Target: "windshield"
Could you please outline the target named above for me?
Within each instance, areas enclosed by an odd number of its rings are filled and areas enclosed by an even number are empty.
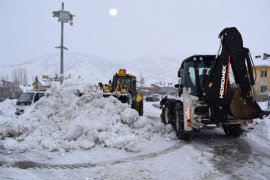
[[[115,89],[117,85],[118,81],[121,85],[124,85],[130,87],[131,83],[131,78],[127,77],[126,77],[115,76],[113,82],[113,88]]]
[[[194,62],[192,61],[188,62],[187,61],[184,65],[184,77],[183,81],[184,85],[191,88],[191,94],[196,95],[197,95],[196,80],[194,64]]]
[[[118,86],[118,81],[120,84],[120,85],[128,88],[129,94],[130,92],[133,99],[136,98],[137,94],[136,87],[136,77],[126,76],[115,76],[113,77],[112,88],[114,92]]]
[[[22,93],[18,99],[17,101],[21,103],[23,103],[28,102],[26,103],[32,102],[34,95],[34,93]]]
[[[196,73],[195,69],[194,64],[197,63],[198,69],[199,84],[200,89],[203,89],[207,82],[210,69],[212,64],[211,65],[211,61],[205,60],[203,61],[190,61],[185,63],[184,66],[184,75],[183,84],[186,86],[191,88],[191,94],[197,96],[198,94],[197,82]]]
[[[124,77],[122,77],[117,80],[123,85],[130,86],[130,78]]]
[[[209,63],[200,61],[197,63],[198,67],[198,71],[199,77],[200,87],[202,90],[205,86],[207,82],[209,76],[209,72],[211,67],[211,63]]]

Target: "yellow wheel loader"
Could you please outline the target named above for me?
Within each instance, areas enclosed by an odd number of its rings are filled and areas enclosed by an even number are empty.
[[[109,83],[104,85],[101,83],[99,83],[99,87],[103,90],[103,95],[104,97],[113,96],[117,98],[123,103],[127,103],[134,109],[138,112],[140,116],[143,116],[143,102],[144,94],[142,93],[137,93],[136,86],[136,76],[131,74],[127,74],[125,69],[119,69],[119,72],[114,75],[113,74],[113,78],[112,83],[110,80]]]

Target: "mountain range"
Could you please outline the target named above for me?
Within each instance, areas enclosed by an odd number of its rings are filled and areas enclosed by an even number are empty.
[[[93,83],[101,82],[105,83],[121,68],[125,68],[127,71],[127,73],[136,75],[138,81],[144,78],[145,84],[149,85],[153,83],[160,83],[166,85],[169,83],[176,83],[178,78],[177,77],[177,72],[180,66],[182,58],[168,57],[159,57],[147,56],[135,59],[124,61],[118,61],[110,60],[100,57],[92,55],[77,53],[65,53],[64,60],[64,72],[65,76],[71,75],[72,78],[78,78],[79,76]],[[60,54],[50,54],[35,58],[20,64],[10,65],[4,66],[0,66],[0,71],[2,75],[8,74],[9,78],[14,69],[25,69],[29,79],[31,83],[35,76],[40,76],[45,74],[50,76],[54,76],[55,74],[59,74],[60,64]]]

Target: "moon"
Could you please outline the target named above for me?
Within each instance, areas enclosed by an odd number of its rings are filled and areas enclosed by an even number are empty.
[[[113,16],[117,16],[118,12],[119,11],[115,8],[111,8],[109,11],[109,15],[115,17]]]

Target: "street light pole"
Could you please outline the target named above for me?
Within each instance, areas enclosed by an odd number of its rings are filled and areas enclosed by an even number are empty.
[[[58,17],[58,22],[61,22],[61,45],[58,47],[55,48],[60,48],[60,84],[62,84],[64,80],[64,55],[63,50],[69,50],[65,47],[64,46],[64,23],[66,23],[70,22],[70,25],[73,25],[73,17],[76,15],[72,15],[69,11],[64,11],[64,2],[62,2],[62,9],[58,11],[52,11],[53,17]]]
[[[64,66],[63,62],[64,64],[63,60],[64,56],[63,52],[64,44],[64,22],[61,22],[61,43],[60,52],[61,50],[60,57],[60,84],[62,84],[64,79],[64,72],[63,68]],[[64,2],[62,2],[62,10],[64,10]]]

